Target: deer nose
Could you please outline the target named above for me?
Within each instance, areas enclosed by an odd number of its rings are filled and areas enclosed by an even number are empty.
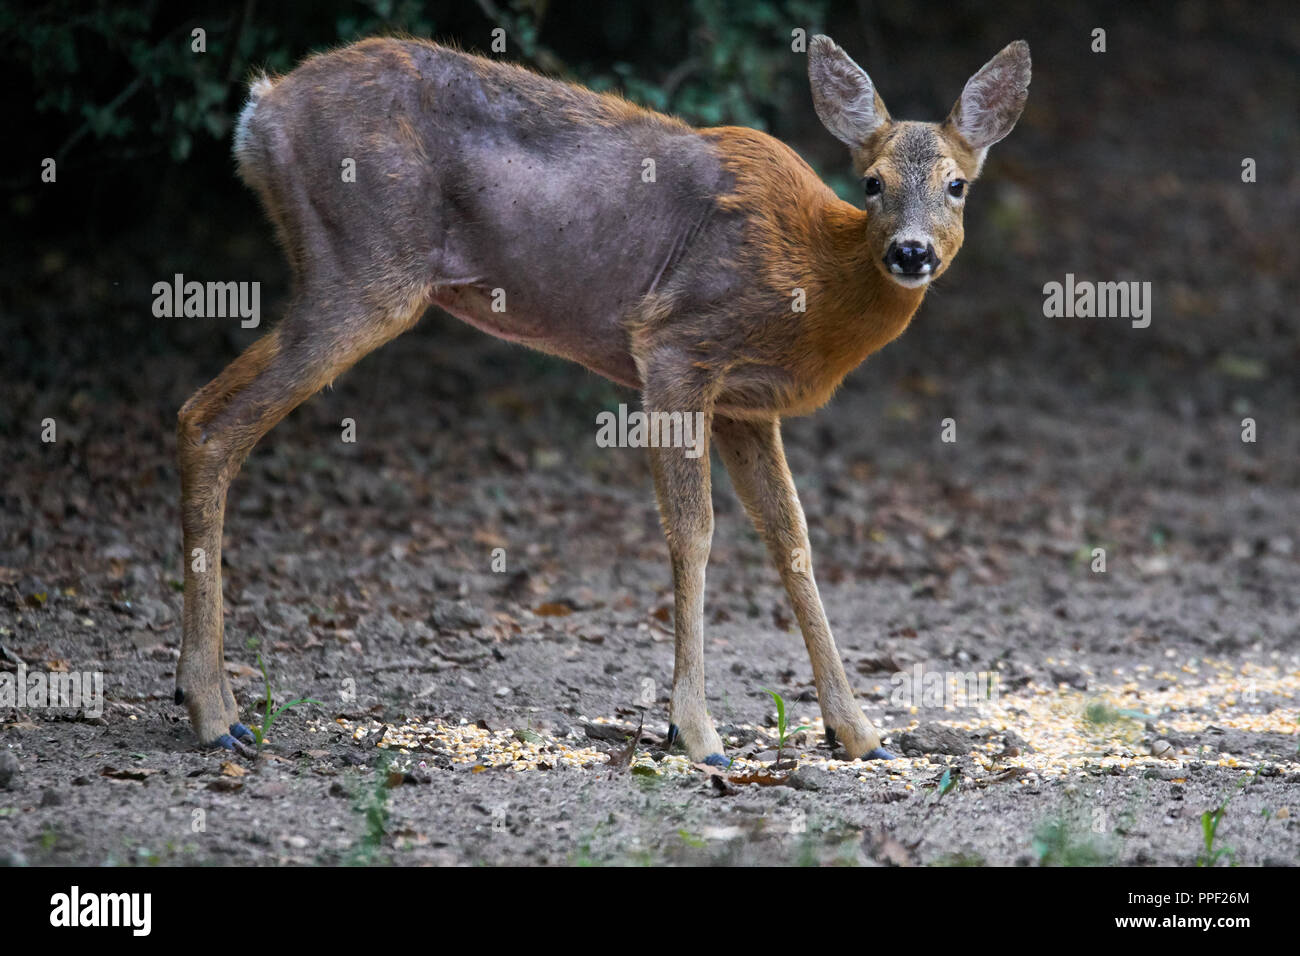
[[[939,261],[932,244],[924,244],[916,240],[906,240],[900,243],[896,241],[892,242],[886,252],[884,259],[885,265],[894,273],[914,276],[929,274],[937,269]]]

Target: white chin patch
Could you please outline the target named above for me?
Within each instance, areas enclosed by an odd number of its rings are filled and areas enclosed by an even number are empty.
[[[927,273],[920,275],[906,275],[896,272],[891,271],[890,278],[904,288],[913,289],[922,287],[926,285],[931,281],[932,275]]]

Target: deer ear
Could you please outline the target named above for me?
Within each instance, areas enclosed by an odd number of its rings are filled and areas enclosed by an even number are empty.
[[[984,151],[1011,132],[1023,110],[1031,77],[1031,64],[1029,47],[1022,39],[1008,45],[971,77],[946,121],[977,154],[982,166]]]
[[[833,135],[851,148],[859,148],[880,126],[889,121],[889,115],[870,78],[843,50],[827,36],[813,36],[809,49],[809,75],[814,107],[822,123]]]

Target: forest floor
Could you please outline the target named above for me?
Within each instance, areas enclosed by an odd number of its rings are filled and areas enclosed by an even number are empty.
[[[168,403],[94,402],[58,438],[67,455],[8,475],[5,564],[0,629],[7,671],[103,673],[104,714],[10,709],[2,736],[18,767],[0,791],[0,852],[29,863],[516,862],[1104,862],[1190,864],[1205,852],[1201,816],[1232,799],[1217,835],[1239,863],[1294,863],[1299,859],[1296,647],[1300,584],[1294,528],[1278,518],[1300,513],[1300,482],[1282,441],[1243,446],[1232,422],[1155,401],[1150,384],[1120,397],[1086,396],[1000,361],[963,378],[929,373],[906,337],[868,366],[822,415],[787,424],[788,452],[809,516],[822,594],[858,698],[900,760],[850,763],[824,745],[807,656],[774,569],[715,466],[716,531],[707,594],[708,701],[736,763],[726,784],[662,748],[672,664],[670,577],[643,452],[594,445],[595,413],[622,396],[579,370],[522,355],[433,316],[404,342],[377,355],[291,418],[251,458],[230,495],[225,562],[227,663],[248,724],[262,722],[265,661],[276,701],[316,698],[279,716],[257,761],[201,750],[172,695],[181,605],[176,493]],[[773,786],[776,711],[768,687],[788,702],[797,772]],[[607,766],[644,719],[639,747]],[[358,441],[343,444],[337,422],[356,418]],[[957,418],[958,441],[940,441],[940,420]]]

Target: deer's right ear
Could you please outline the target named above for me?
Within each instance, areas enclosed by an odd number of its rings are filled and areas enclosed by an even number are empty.
[[[809,49],[809,74],[815,110],[823,125],[837,138],[851,148],[858,148],[881,126],[889,121],[889,115],[870,78],[843,50],[827,36],[813,36]]]

